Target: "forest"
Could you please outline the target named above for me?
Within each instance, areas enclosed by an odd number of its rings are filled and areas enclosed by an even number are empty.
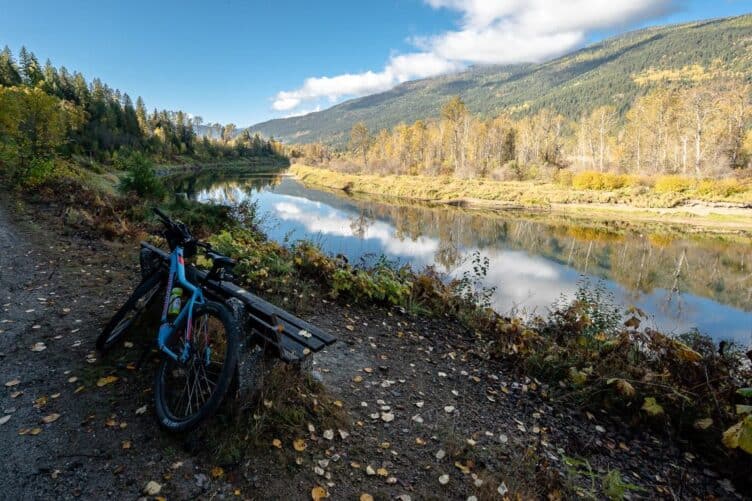
[[[390,130],[370,131],[363,122],[352,127],[348,149],[337,151],[320,143],[291,147],[290,154],[316,165],[325,164],[343,171],[409,175],[446,175],[464,179],[487,178],[503,181],[518,180],[561,181],[579,188],[617,188],[649,178],[670,175],[698,179],[714,179],[749,176],[752,159],[752,86],[741,80],[703,81],[691,86],[665,86],[654,89],[635,99],[625,113],[620,114],[614,106],[599,106],[582,115],[578,120],[570,120],[548,108],[531,115],[517,118],[509,111],[487,119],[471,114],[460,97],[456,96],[443,103],[439,119],[399,124]]]
[[[245,131],[238,133],[235,124],[211,125],[218,134],[196,134],[203,122],[202,118],[182,111],[148,110],[141,96],[134,101],[128,94],[112,88],[96,78],[89,83],[80,72],[71,72],[64,67],[56,68],[49,60],[42,66],[33,52],[21,47],[17,62],[7,45],[0,54],[0,175],[15,185],[39,183],[69,162],[90,165],[98,164],[123,165],[129,156],[136,153],[155,162],[178,162],[194,160],[229,160],[262,157],[275,158],[281,155],[282,149],[279,143]]]

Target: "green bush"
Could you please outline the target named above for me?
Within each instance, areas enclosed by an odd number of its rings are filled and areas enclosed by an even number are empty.
[[[23,182],[26,187],[34,187],[41,184],[53,176],[55,169],[55,162],[51,159],[46,159],[36,158],[31,160]]]
[[[126,171],[126,176],[121,180],[120,189],[124,192],[135,192],[141,197],[158,199],[164,196],[166,190],[159,179],[156,175],[152,162],[143,154],[139,152],[135,152],[125,156],[116,157],[116,166],[120,169]]]

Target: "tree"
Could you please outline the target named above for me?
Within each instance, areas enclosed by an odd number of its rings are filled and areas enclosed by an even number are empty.
[[[141,96],[139,96],[136,101],[136,116],[141,130],[144,135],[149,135],[151,131],[149,126],[145,104]]]
[[[694,145],[694,169],[696,177],[701,177],[703,161],[706,151],[706,135],[716,112],[715,97],[711,90],[706,88],[694,88],[682,94],[680,101],[682,105],[681,114],[680,118],[686,128],[690,132]]]
[[[83,114],[73,106],[67,105],[55,97],[47,94],[38,88],[0,87],[0,166],[13,183],[23,183],[36,170],[43,166],[48,169],[58,147],[65,143],[68,131],[77,128],[83,120]]]
[[[17,66],[13,58],[12,53],[7,45],[6,45],[0,55],[0,85],[7,86],[16,86],[22,84],[22,80]]]
[[[23,77],[24,83],[31,86],[35,86],[42,81],[44,77],[39,63],[35,55],[22,46],[22,47],[19,53],[19,59],[21,71]]]
[[[441,116],[444,121],[448,123],[450,130],[451,151],[452,151],[455,171],[460,171],[464,169],[464,158],[463,137],[467,129],[467,118],[468,112],[466,106],[459,96],[453,96],[443,107],[441,111]]]
[[[353,153],[362,155],[364,167],[367,167],[367,155],[371,140],[369,131],[364,122],[359,122],[354,124],[350,133],[350,146]]]
[[[745,136],[750,127],[750,123],[752,120],[752,86],[746,83],[738,82],[731,82],[721,109],[722,114],[727,117],[726,146],[731,168],[738,168],[743,167],[745,163],[742,153]]]
[[[227,123],[222,130],[221,135],[222,140],[227,144],[232,140],[235,134],[237,127],[234,123]]]

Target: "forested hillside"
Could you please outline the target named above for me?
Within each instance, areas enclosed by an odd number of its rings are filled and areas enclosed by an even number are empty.
[[[323,111],[297,117],[273,120],[252,126],[250,130],[288,142],[307,143],[319,141],[338,146],[346,145],[352,125],[361,121],[373,132],[399,123],[438,117],[442,106],[452,95],[459,95],[472,113],[488,119],[507,111],[517,118],[549,109],[572,121],[600,106],[612,105],[621,119],[637,96],[644,95],[652,89],[668,86],[683,87],[715,79],[749,79],[752,74],[752,15],[641,30],[616,37],[546,63],[472,68],[462,73],[405,83],[389,91],[348,101]]]
[[[173,162],[185,160],[216,160],[279,156],[281,145],[244,131],[238,135],[235,125],[212,124],[215,136],[197,136],[195,129],[201,125],[202,119],[182,111],[148,110],[140,96],[134,102],[130,96],[110,87],[97,78],[88,83],[80,72],[71,72],[64,67],[56,68],[48,61],[43,67],[32,52],[22,48],[16,61],[9,48],[5,48],[0,54],[0,176],[14,184],[36,184],[56,172],[75,164],[108,164],[122,167],[133,153],[161,162]]]

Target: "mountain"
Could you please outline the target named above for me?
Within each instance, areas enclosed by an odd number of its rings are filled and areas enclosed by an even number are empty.
[[[325,110],[295,117],[267,121],[250,127],[251,131],[291,143],[324,142],[335,145],[343,145],[348,141],[350,129],[355,122],[364,121],[371,131],[392,127],[398,123],[438,116],[441,107],[452,95],[460,95],[472,112],[485,116],[493,116],[506,109],[516,114],[533,113],[545,107],[552,108],[572,119],[600,105],[613,104],[623,112],[634,98],[653,87],[670,83],[685,84],[720,77],[739,77],[752,80],[752,14],[736,17],[649,28],[614,37],[545,63],[474,67],[459,73],[404,83],[386,92],[349,100]]]

